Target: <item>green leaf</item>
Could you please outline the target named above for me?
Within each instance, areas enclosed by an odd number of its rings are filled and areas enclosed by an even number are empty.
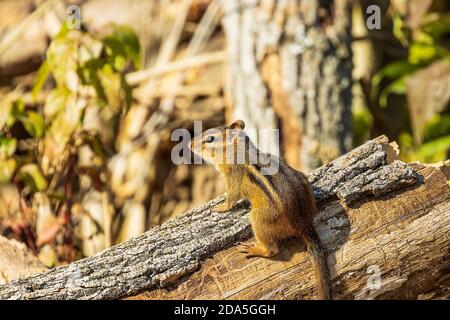
[[[104,88],[99,76],[98,71],[103,68],[106,64],[105,60],[99,59],[92,59],[83,65],[78,71],[81,81],[82,85],[88,85],[92,86],[95,90],[100,103],[104,106],[107,102],[107,99]]]
[[[435,39],[433,39],[433,37],[427,33],[422,31],[419,29],[415,31],[414,36],[414,42],[417,43],[425,44],[430,45],[434,45],[435,43]]]
[[[16,118],[20,117],[25,111],[25,103],[20,99],[16,99],[15,101],[14,99],[12,106],[11,115]]]
[[[17,99],[13,96],[8,95],[0,101],[0,130],[2,130],[6,127],[12,127],[19,117],[23,115],[25,110],[25,104],[21,99]]]
[[[49,92],[46,98],[44,108],[44,115],[47,119],[51,121],[58,113],[66,107],[68,98],[70,94],[70,91],[63,87],[57,87]]]
[[[450,135],[450,115],[435,115],[426,125],[423,131],[423,141],[427,142],[445,136]]]
[[[442,14],[438,15],[437,19],[424,23],[421,27],[422,30],[427,33],[433,38],[437,40],[439,39],[450,32],[450,13],[444,13],[446,14]]]
[[[7,124],[10,128],[25,112],[25,103],[20,99],[18,99],[13,101],[12,106],[10,113],[10,117],[7,122]]]
[[[54,38],[55,39],[60,38],[62,38],[66,37],[68,33],[69,33],[74,29],[70,29],[67,24],[68,23],[63,23],[60,29]]]
[[[127,53],[124,46],[123,45],[120,41],[114,38],[110,37],[109,37],[105,39],[104,40],[105,50],[109,60],[116,70],[121,71],[127,66]]]
[[[37,97],[37,95],[41,90],[49,76],[50,72],[50,68],[48,63],[46,60],[40,67],[38,71],[37,75],[34,81],[34,84],[32,90],[32,96],[35,101],[36,101]]]
[[[56,37],[51,43],[47,51],[47,61],[49,68],[58,87],[69,87],[71,78],[67,77],[77,70],[78,66],[77,64],[78,54],[78,42],[75,31],[69,33],[64,37]]]
[[[127,66],[130,60],[133,64],[135,69],[140,68],[140,46],[139,41],[134,31],[130,27],[126,26],[121,26],[115,25],[114,30],[112,34],[104,38],[103,41],[107,55],[116,70],[123,71]]]
[[[360,145],[364,143],[370,135],[370,129],[373,123],[373,118],[369,110],[365,107],[356,107],[352,109],[352,126],[354,145]]]
[[[395,94],[405,94],[406,90],[406,76],[405,76],[398,79],[390,84],[381,92],[379,102],[381,107],[386,107],[387,105],[387,99],[389,95],[390,94],[394,93]]]
[[[112,66],[109,64],[105,64],[103,68],[98,71],[98,76],[100,80],[101,86],[103,88],[107,103],[111,107],[117,111],[122,106],[121,87],[121,75],[113,70]]]
[[[26,186],[30,188],[32,192],[36,192],[45,190],[47,187],[47,182],[41,171],[37,165],[35,164],[27,164],[20,168],[19,173],[20,176]]]
[[[412,64],[429,63],[431,62],[437,57],[438,53],[437,47],[434,45],[427,44],[421,43],[413,43],[410,48],[409,51],[409,55],[408,59]]]
[[[396,79],[398,78],[414,72],[420,68],[420,65],[415,65],[411,63],[407,60],[398,60],[387,65],[374,75],[372,79],[372,83],[374,86],[378,86],[382,79],[386,78],[391,79]]]
[[[406,132],[401,132],[403,133],[400,133],[399,137],[398,137],[400,145],[403,148],[411,149],[414,148],[414,141],[412,135]]]
[[[448,135],[443,137],[433,140],[422,145],[419,149],[419,154],[421,158],[425,161],[432,161],[434,162],[447,159],[445,158],[450,149],[450,135]]]
[[[11,159],[0,160],[0,184],[10,182],[13,175],[15,171],[17,166],[17,161],[13,158],[9,158]]]
[[[45,124],[44,119],[39,113],[32,111],[28,111],[25,116],[21,116],[19,119],[22,123],[27,131],[30,135],[36,138],[39,138],[43,136],[45,131]]]
[[[395,14],[393,18],[393,33],[395,37],[399,40],[402,45],[406,47],[408,44],[408,35],[407,35],[403,20],[400,14]]]
[[[106,63],[107,62],[103,59],[99,58],[94,58],[96,59],[90,59],[79,68],[78,72],[83,85],[93,85],[96,80],[97,77],[96,72],[102,68]]]
[[[6,159],[10,157],[15,153],[17,145],[17,141],[14,137],[10,139],[3,136],[0,136],[0,159]]]
[[[3,101],[1,98],[0,101],[0,130],[4,130],[10,117],[11,104],[4,97]]]

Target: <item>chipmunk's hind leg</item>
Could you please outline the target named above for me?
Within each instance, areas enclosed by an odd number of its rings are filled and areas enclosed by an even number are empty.
[[[244,244],[246,243],[240,245],[240,251],[247,254],[246,257],[264,257],[269,258],[278,254],[279,250],[276,233],[278,232],[276,227],[271,227],[272,224],[277,221],[268,220],[266,219],[267,215],[267,208],[253,208],[251,212],[251,223],[254,235],[256,239],[256,244]]]
[[[278,254],[279,250],[278,244],[274,236],[269,233],[263,231],[264,226],[260,224],[252,224],[253,232],[255,236],[257,243],[253,245],[249,244],[241,244],[240,248],[242,253],[247,253],[246,257],[264,257],[269,258]]]

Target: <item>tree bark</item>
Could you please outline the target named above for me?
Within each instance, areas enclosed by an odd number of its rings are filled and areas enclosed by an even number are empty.
[[[222,0],[224,15],[222,20],[227,42],[229,68],[226,95],[230,111],[228,118],[245,120],[248,134],[261,150],[275,154],[280,146],[287,161],[291,166],[308,171],[348,151],[351,147],[351,88],[352,84],[351,43],[351,1],[345,0],[322,1],[316,0],[290,0],[284,1],[268,0]],[[273,128],[281,127],[282,146],[267,142],[270,137],[254,130]]]
[[[321,207],[317,227],[328,250],[328,261],[332,276],[334,299],[450,299],[449,255],[450,239],[449,214],[450,210],[448,186],[440,170],[435,168],[423,168],[418,171],[425,181],[422,185],[403,188],[376,199],[357,200],[352,207],[345,209],[335,200]],[[235,246],[219,252],[205,262],[200,270],[168,287],[144,292],[128,299],[312,299],[316,298],[314,271],[309,257],[301,244],[289,243],[277,260],[257,259],[245,260]]]
[[[415,164],[406,164],[396,160],[397,152],[395,144],[389,144],[386,137],[380,137],[367,143],[330,163],[312,172],[309,177],[320,208],[316,221],[316,228],[327,251],[335,298],[341,299],[394,298],[436,298],[449,296],[448,270],[450,266],[448,251],[450,243],[450,194],[445,175],[440,168]],[[247,204],[243,201],[226,214],[214,213],[213,206],[223,201],[224,197],[219,197],[139,236],[91,257],[26,278],[13,281],[0,287],[0,299],[113,299],[139,293],[135,298],[190,299],[198,298],[217,299],[309,299],[315,297],[314,269],[301,243],[287,243],[277,259],[245,259],[233,244],[251,237]]]

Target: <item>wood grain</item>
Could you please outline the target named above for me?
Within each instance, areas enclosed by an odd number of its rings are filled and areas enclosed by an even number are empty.
[[[403,298],[414,299],[434,291],[435,296],[448,297],[449,292],[448,271],[450,267],[449,253],[450,241],[450,193],[444,176],[438,169],[425,167],[419,170],[419,174],[424,178],[424,183],[418,186],[409,187],[378,198],[372,197],[361,199],[345,210],[337,200],[322,206],[317,220],[317,227],[329,251],[329,263],[332,270],[334,298],[343,299]],[[308,256],[301,244],[289,243],[277,260],[259,259],[245,259],[235,247],[217,253],[203,264],[200,270],[168,288],[153,290],[129,298],[134,299],[315,299],[315,284],[313,268]],[[379,269],[381,273],[381,285],[379,289],[369,289],[367,285],[372,269]]]

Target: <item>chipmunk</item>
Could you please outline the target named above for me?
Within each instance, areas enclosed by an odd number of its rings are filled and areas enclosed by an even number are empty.
[[[279,252],[279,245],[281,241],[290,238],[299,238],[306,242],[307,248],[313,259],[320,299],[332,299],[329,271],[325,254],[313,225],[313,218],[317,211],[314,196],[308,180],[304,174],[292,168],[279,158],[259,151],[244,132],[245,124],[243,120],[237,120],[228,127],[224,126],[207,130],[191,140],[190,149],[208,162],[212,163],[222,175],[225,181],[227,195],[226,201],[215,208],[219,212],[225,212],[231,209],[235,203],[243,198],[247,199],[251,205],[250,217],[252,229],[257,242],[255,245],[241,244],[240,251],[247,254],[246,257],[272,257]],[[277,172],[271,175],[264,175],[273,164],[277,165]]]

